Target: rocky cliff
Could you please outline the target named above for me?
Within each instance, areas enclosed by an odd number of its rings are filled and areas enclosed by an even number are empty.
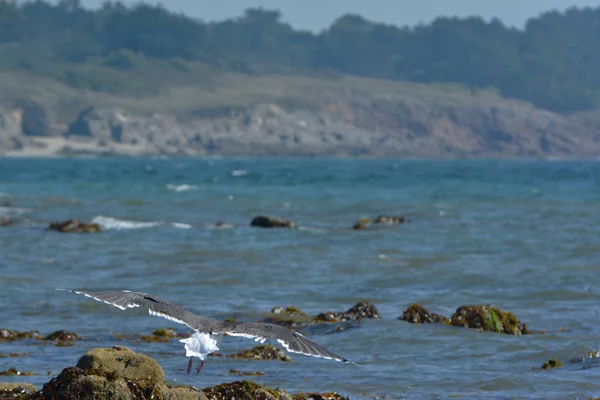
[[[12,154],[25,154],[33,148],[39,153],[154,154],[275,156],[339,156],[434,157],[438,158],[473,157],[595,157],[600,155],[600,124],[591,124],[581,118],[553,113],[522,102],[504,99],[487,93],[466,92],[459,94],[428,90],[427,97],[415,90],[401,89],[382,92],[357,86],[356,81],[330,88],[312,89],[311,96],[290,101],[290,96],[263,97],[258,101],[242,104],[199,107],[183,116],[176,112],[139,112],[132,101],[132,107],[113,107],[108,102],[96,107],[88,105],[70,119],[52,117],[52,112],[31,112],[24,119],[23,108],[13,105],[0,108],[0,150]]]

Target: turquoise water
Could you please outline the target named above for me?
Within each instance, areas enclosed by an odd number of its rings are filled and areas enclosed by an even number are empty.
[[[554,371],[538,372],[539,365],[550,358],[573,359],[600,348],[600,161],[446,161],[266,159],[115,159],[0,159],[0,204],[10,200],[11,207],[0,207],[0,215],[12,215],[19,223],[0,230],[0,327],[45,332],[66,328],[86,337],[72,347],[40,346],[31,342],[0,343],[0,353],[28,353],[19,358],[0,358],[0,371],[12,367],[38,374],[30,377],[0,377],[0,381],[26,381],[40,386],[63,368],[74,364],[86,349],[123,344],[158,360],[170,381],[204,387],[238,379],[228,369],[266,372],[253,380],[292,391],[333,390],[354,398],[374,394],[417,399],[459,398],[537,398],[570,399],[600,396],[597,363],[580,361]],[[358,367],[292,354],[293,363],[237,360],[211,356],[200,376],[185,376],[186,359],[179,342],[149,344],[114,338],[115,333],[146,333],[170,325],[185,333],[187,329],[162,319],[105,306],[82,297],[54,291],[58,287],[94,289],[128,289],[156,294],[206,316],[257,320],[274,306],[294,305],[311,314],[327,311],[344,311],[362,299],[377,305],[383,318],[362,322],[358,328],[330,334],[327,328],[307,329],[305,333],[331,350],[362,364]],[[520,337],[476,332],[442,325],[414,325],[396,319],[414,301],[448,317],[461,305],[488,303],[514,313],[532,329],[546,333]],[[48,222],[70,218],[99,222],[106,230],[99,235],[64,235],[45,231]],[[397,213],[411,218],[410,224],[359,231],[349,229],[357,218]],[[296,221],[302,230],[265,230],[248,227],[252,217],[259,214],[277,215]],[[246,339],[228,337],[219,341],[222,354],[231,354],[256,344]],[[218,220],[234,225],[228,230],[213,227]]]

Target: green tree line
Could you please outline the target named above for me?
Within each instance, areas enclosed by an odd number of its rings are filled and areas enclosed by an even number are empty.
[[[39,0],[21,3],[0,0],[0,54],[2,67],[36,70],[37,66],[49,62],[75,65],[101,59],[106,66],[123,70],[131,67],[132,55],[142,55],[149,59],[195,61],[243,73],[325,71],[369,77],[418,82],[456,82],[473,88],[494,86],[505,96],[526,100],[546,109],[563,112],[591,109],[600,105],[600,51],[596,51],[600,36],[600,8],[570,9],[565,12],[548,12],[529,20],[522,30],[507,27],[497,20],[487,22],[480,18],[438,18],[431,23],[410,28],[381,24],[351,14],[340,17],[329,28],[318,33],[297,30],[282,21],[279,11],[260,9],[247,9],[243,16],[219,22],[205,22],[167,11],[164,7],[144,4],[128,7],[119,2],[107,1],[97,10],[86,9],[76,0],[64,0],[54,4]],[[70,69],[65,79],[75,81],[78,77]]]

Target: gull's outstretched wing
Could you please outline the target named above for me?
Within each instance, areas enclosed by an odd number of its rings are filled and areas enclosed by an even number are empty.
[[[288,351],[292,353],[297,353],[309,356],[318,357],[348,363],[357,364],[349,360],[333,353],[299,333],[282,326],[273,324],[256,322],[241,322],[237,323],[222,323],[220,327],[214,328],[213,333],[225,333],[231,336],[237,336],[251,338],[262,343],[268,338],[273,338],[279,343]]]
[[[121,291],[89,291],[79,290],[57,289],[58,290],[79,294],[116,307],[122,310],[125,310],[139,307],[148,309],[150,315],[158,316],[177,323],[183,324],[196,331],[204,333],[210,333],[213,328],[219,325],[219,321],[211,318],[206,318],[198,316],[184,309],[177,305],[162,299],[160,297],[140,292],[134,292],[125,290]]]

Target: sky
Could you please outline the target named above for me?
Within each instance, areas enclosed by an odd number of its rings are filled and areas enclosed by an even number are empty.
[[[553,9],[564,10],[572,6],[583,7],[600,7],[600,0],[393,0],[231,0],[164,0],[160,2],[165,8],[207,21],[221,20],[242,15],[245,8],[258,7],[269,9],[279,9],[283,15],[282,20],[289,23],[296,28],[318,31],[328,27],[339,16],[349,13],[360,14],[369,20],[402,26],[412,26],[422,23],[427,23],[439,16],[454,16],[465,17],[477,14],[487,20],[497,17],[507,25],[522,28],[527,19],[538,15],[542,12]],[[104,0],[82,0],[83,5],[94,8],[99,6]],[[141,0],[121,0],[125,4],[135,4]],[[157,0],[144,0],[143,2],[157,4]]]

